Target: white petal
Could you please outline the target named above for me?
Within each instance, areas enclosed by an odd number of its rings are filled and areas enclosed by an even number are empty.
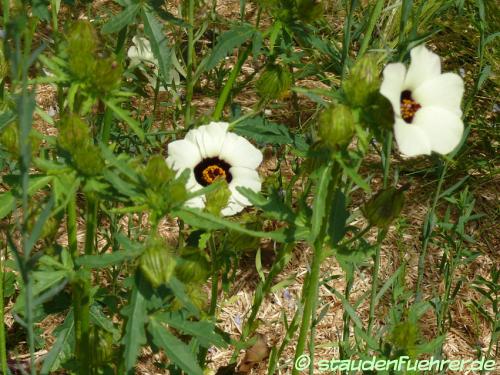
[[[183,170],[187,168],[193,169],[201,160],[201,156],[198,147],[190,141],[184,139],[172,142],[168,144],[168,156],[166,160],[169,167],[175,170]]]
[[[395,112],[399,117],[400,113],[400,107],[401,93],[403,90],[403,86],[405,78],[406,72],[406,67],[401,63],[391,63],[386,66],[383,72],[383,81],[380,88],[380,93],[386,97],[391,103]]]
[[[201,126],[195,129],[190,130],[186,135],[185,139],[186,139],[197,145],[200,151],[202,158],[214,157],[219,155],[227,133],[228,123],[220,122],[211,122],[210,124]]]
[[[194,208],[198,208],[203,209],[205,206],[204,198],[203,196],[200,196],[192,198],[190,200],[186,201],[184,205],[187,207]]]
[[[205,128],[205,132],[203,134],[203,142],[205,151],[207,157],[219,156],[220,152],[226,136],[229,124],[224,122],[211,122],[210,124],[203,126]]]
[[[236,214],[240,212],[244,209],[244,206],[241,205],[236,202],[232,199],[231,198],[228,204],[225,208],[221,210],[221,214],[224,216],[231,216]]]
[[[203,186],[199,184],[196,180],[196,178],[193,172],[193,170],[192,169],[188,180],[186,183],[186,189],[191,192],[194,192],[203,188]],[[179,171],[179,175],[180,175],[182,171]]]
[[[404,85],[404,89],[407,89],[411,91],[415,90],[420,84],[428,80],[439,76],[441,72],[441,65],[439,56],[428,49],[423,45],[416,47],[411,50],[411,63],[407,73]]]
[[[228,132],[220,153],[220,158],[224,160],[232,166],[254,169],[258,167],[262,161],[263,157],[262,152],[254,146],[246,139],[240,136],[230,132]]]
[[[135,36],[131,39],[136,47],[136,53],[137,53],[136,57],[140,58],[140,59],[154,62],[155,60],[153,52],[152,52],[150,43],[148,39],[141,37]]]
[[[423,106],[436,106],[445,108],[461,116],[462,114],[460,107],[461,100],[464,92],[464,84],[462,78],[458,75],[454,73],[445,73],[435,78],[426,81],[420,85],[411,93],[416,102]]]
[[[452,151],[459,143],[462,137],[464,126],[461,118],[451,111],[437,107],[423,107],[416,113],[411,125],[420,128],[426,135],[429,140],[432,151],[442,154],[446,154]]]
[[[411,124],[406,123],[404,120],[397,118],[394,125],[394,134],[399,149],[402,154],[407,157],[411,157],[421,155],[429,155],[431,151],[430,143],[424,131],[413,123]]]
[[[250,201],[244,196],[239,192],[235,189],[240,186],[248,188],[258,193],[261,189],[261,181],[258,172],[255,170],[243,167],[232,167],[230,170],[232,177],[231,183],[229,184],[229,188],[235,201],[243,206],[247,206],[251,205]]]
[[[128,49],[127,54],[128,58],[138,60],[140,60],[139,54],[138,50],[136,46],[132,46]]]

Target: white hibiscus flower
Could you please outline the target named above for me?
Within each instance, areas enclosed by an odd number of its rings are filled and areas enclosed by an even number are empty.
[[[226,178],[231,195],[228,204],[221,213],[226,216],[230,216],[240,212],[246,206],[252,205],[247,199],[235,189],[239,186],[246,187],[256,192],[260,191],[261,183],[257,169],[263,158],[262,152],[244,138],[228,131],[229,124],[224,122],[211,122],[210,124],[201,126],[188,132],[184,139],[175,141],[168,145],[168,156],[166,161],[169,166],[180,173],[187,168],[190,172],[190,177],[187,183],[187,189],[193,192],[211,184],[218,178]],[[205,196],[198,196],[186,202],[186,206],[201,208],[205,207]]]
[[[151,66],[155,76],[149,75],[143,68],[143,72],[146,76],[151,86],[155,88],[159,69],[159,62],[155,57],[152,50],[150,41],[144,37],[136,36],[132,38],[133,45],[127,50],[127,55],[130,60],[129,67],[137,67],[142,63]],[[180,84],[180,75],[187,76],[178,61],[174,51],[171,56],[173,68],[170,71],[170,78],[167,83],[171,84],[173,82],[178,87]],[[166,91],[162,84],[159,89],[161,91]]]
[[[450,73],[441,73],[440,57],[422,45],[411,49],[411,63],[408,69],[401,63],[388,64],[383,73],[383,82],[379,91],[391,101],[395,114],[394,135],[400,151],[405,156],[410,157],[424,154],[429,155],[432,151],[442,154],[446,154],[452,151],[459,143],[462,137],[464,125],[461,119],[462,113],[460,105],[464,90],[463,80],[458,74]]]
[[[133,45],[128,49],[127,54],[130,60],[130,66],[135,66],[143,61],[148,62],[154,65],[154,66],[158,66],[158,62],[153,53],[151,47],[149,40],[143,37],[135,36],[132,39]]]

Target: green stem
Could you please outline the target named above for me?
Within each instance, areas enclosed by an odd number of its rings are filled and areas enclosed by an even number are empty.
[[[364,38],[363,38],[361,46],[358,54],[358,58],[364,55],[364,54],[368,48],[372,35],[374,29],[377,21],[382,11],[384,3],[384,0],[378,0],[371,12]]]
[[[240,71],[244,63],[248,57],[251,51],[251,46],[248,46],[242,53],[241,50],[236,64],[231,71],[230,75],[219,97],[212,117],[214,121],[218,121],[222,116],[223,110],[233,86]]]
[[[426,226],[430,226],[428,229],[424,227],[424,236],[422,244],[422,248],[421,253],[419,257],[418,268],[418,274],[415,293],[415,302],[419,303],[422,299],[422,294],[421,287],[423,279],[424,273],[425,260],[427,252],[428,245],[432,234],[432,227],[431,227],[437,204],[441,191],[447,169],[447,162],[445,161],[443,166],[441,172],[437,187],[433,200],[432,205],[427,215]]]
[[[188,127],[191,123],[192,114],[191,113],[191,106],[193,95],[194,86],[193,75],[194,63],[193,65],[194,55],[194,0],[188,0],[188,22],[189,26],[188,31],[188,42],[187,61],[186,94],[185,121],[185,127]]]
[[[3,374],[7,374],[7,361],[6,340],[5,332],[4,315],[4,269],[1,249],[0,251],[0,368]]]
[[[347,351],[348,346],[349,348],[349,341],[350,331],[349,322],[350,324],[349,314],[344,310],[343,317],[343,333],[342,342],[340,346],[340,359],[346,359]],[[346,301],[349,301],[350,292],[354,283],[354,279],[353,275],[348,277],[344,295]]]
[[[97,224],[97,218],[98,200],[94,197],[87,195],[87,202],[86,225],[85,250],[85,255],[92,255],[94,252],[95,239]]]
[[[380,267],[381,249],[382,242],[386,234],[386,230],[380,230],[378,234],[377,244],[376,251],[374,258],[373,276],[372,280],[370,304],[367,334],[370,335],[373,324],[375,313],[375,305],[376,305],[375,301],[377,293]]]
[[[56,6],[56,1],[52,0],[51,3],[51,13],[53,32],[56,33],[57,33],[58,29],[58,21],[57,17],[58,17]]]
[[[217,304],[218,290],[219,274],[217,265],[217,261],[216,246],[212,237],[209,242],[210,251],[211,255],[212,281],[211,286],[211,297],[210,308],[209,312],[210,316],[214,316],[216,311]]]
[[[10,18],[10,16],[9,18],[10,12],[10,1],[8,0],[3,0],[2,4],[3,8],[3,24],[5,28],[8,23]]]
[[[354,13],[354,11],[358,4],[358,0],[351,0],[350,3],[344,28],[343,46],[342,51],[342,58],[341,62],[342,66],[342,77],[344,77],[347,71],[347,63],[349,52],[351,40],[351,30]]]
[[[108,108],[106,108],[104,113],[102,126],[101,133],[101,139],[102,143],[106,145],[109,141],[110,137],[111,127],[113,120],[113,111]]]
[[[371,288],[371,293],[369,315],[367,334],[370,335],[373,324],[375,313],[375,306],[379,277],[380,266],[381,248],[382,243],[388,231],[382,228],[378,233],[376,251],[374,258],[373,276]],[[384,151],[382,159],[383,163],[383,189],[386,189],[388,184],[388,179],[390,168],[392,141],[392,132],[388,131],[386,135],[385,141],[383,149]]]
[[[77,217],[76,195],[73,195],[70,199],[67,206],[67,223],[68,241],[68,245],[69,251],[74,261],[78,257],[77,232],[76,216]]]
[[[305,290],[304,298],[305,303],[299,335],[295,353],[294,364],[299,357],[303,354],[306,343],[306,340],[309,333],[313,309],[317,297],[317,293],[319,282],[320,266],[324,256],[323,251],[323,237],[317,240],[314,246],[314,250],[310,273],[306,283],[304,286]],[[300,371],[293,367],[292,375],[297,375]],[[310,353],[311,363],[313,363],[312,353]]]
[[[77,319],[80,323],[80,341],[77,345],[78,349],[81,375],[89,375],[91,371],[90,355],[91,351],[89,340],[90,330],[90,304],[91,273],[85,270],[82,270],[81,278],[77,284],[77,306],[79,310],[77,314]],[[93,255],[95,251],[95,242],[97,223],[98,200],[89,194],[87,195],[86,224],[85,255]]]

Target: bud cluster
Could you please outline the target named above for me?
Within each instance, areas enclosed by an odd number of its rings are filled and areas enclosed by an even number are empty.
[[[91,23],[83,20],[79,20],[74,23],[68,33],[66,50],[68,61],[68,67],[73,76],[80,81],[87,83],[87,89],[93,91],[102,96],[118,87],[120,83],[123,69],[114,56],[104,56],[98,51],[99,47],[99,41],[96,33]]]
[[[94,176],[100,174],[104,167],[104,162],[100,154],[99,148],[94,144],[90,135],[88,126],[76,115],[69,115],[61,118],[59,129],[59,134],[57,139],[57,143],[60,149],[66,153],[77,170],[82,174],[86,176]]]

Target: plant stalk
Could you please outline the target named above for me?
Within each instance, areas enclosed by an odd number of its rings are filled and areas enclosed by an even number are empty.
[[[223,110],[237,77],[244,63],[248,57],[251,50],[251,46],[248,46],[242,53],[241,50],[236,64],[231,71],[230,75],[219,97],[212,117],[214,121],[218,121],[222,116]]]
[[[187,63],[186,92],[185,122],[185,127],[187,127],[191,124],[192,118],[192,107],[191,105],[193,96],[194,86],[193,75],[194,63],[194,6],[194,0],[188,0],[188,19],[187,21],[189,25],[188,32],[188,40]]]
[[[422,244],[422,249],[421,253],[419,257],[418,268],[418,274],[415,293],[415,302],[417,303],[421,301],[423,296],[421,289],[424,273],[425,260],[427,252],[428,245],[432,234],[432,223],[436,208],[437,204],[441,191],[447,169],[447,162],[445,161],[441,171],[440,177],[438,183],[433,200],[432,205],[427,215],[427,225],[431,227],[427,230],[424,226],[423,230],[424,232],[424,236]]]
[[[7,361],[6,340],[5,332],[4,315],[4,269],[1,248],[0,250],[0,368],[3,374],[7,374]]]

